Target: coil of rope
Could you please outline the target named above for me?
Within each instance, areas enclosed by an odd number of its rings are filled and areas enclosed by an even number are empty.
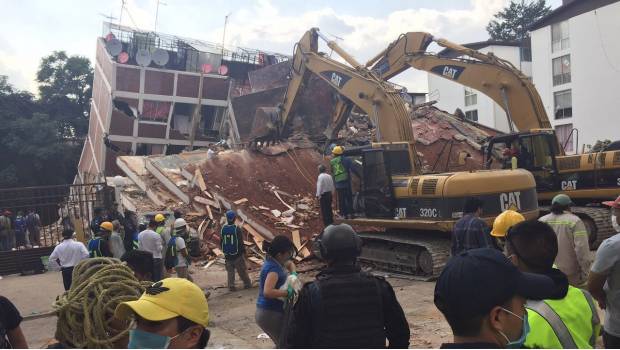
[[[113,317],[115,308],[119,303],[138,299],[150,283],[145,284],[138,281],[132,270],[117,259],[109,258],[91,258],[81,262],[74,268],[71,288],[66,292],[58,297],[53,306],[58,317],[56,333],[56,339],[66,345],[78,348],[116,348],[115,343],[128,334],[130,324],[117,320]]]

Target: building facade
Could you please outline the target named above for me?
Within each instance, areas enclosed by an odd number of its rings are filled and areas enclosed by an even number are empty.
[[[226,50],[215,44],[158,33],[142,31],[107,23],[104,26],[104,36],[97,39],[92,99],[88,134],[81,155],[76,182],[84,183],[101,180],[106,176],[113,176],[121,173],[116,164],[116,157],[120,155],[145,155],[178,153],[189,147],[192,142],[195,147],[204,147],[225,137],[225,120],[231,96],[237,96],[249,91],[248,72],[287,59],[285,56],[247,49]],[[192,128],[193,120],[198,127]]]
[[[490,98],[476,90],[433,74],[428,74],[429,100],[437,100],[436,106],[441,109],[452,113],[458,108],[465,114],[465,118],[489,127],[506,132],[510,131],[506,114],[502,108]],[[527,47],[523,48],[520,42],[504,42],[492,40],[487,41],[465,44],[463,46],[485,53],[491,53],[510,62],[527,76],[531,76],[531,56]],[[439,53],[440,56],[455,58],[455,54],[452,50],[446,49]]]
[[[618,112],[618,102],[620,98],[620,41],[618,37],[620,33],[620,0],[565,0],[562,5],[531,26],[532,63],[533,81],[541,97],[552,125],[565,149],[568,154],[586,151],[599,140],[620,140],[620,116]]]

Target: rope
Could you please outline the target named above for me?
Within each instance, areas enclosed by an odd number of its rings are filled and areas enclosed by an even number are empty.
[[[136,300],[142,295],[145,286],[136,279],[132,270],[117,259],[109,258],[91,258],[83,261],[75,266],[71,288],[57,298],[53,305],[58,317],[56,333],[56,339],[62,343],[77,348],[116,348],[114,343],[127,335],[130,327],[130,323],[118,320],[113,317],[116,306],[121,302]]]
[[[314,183],[310,180],[297,162],[290,153],[290,151],[287,151],[286,153],[293,162],[299,172],[302,176],[310,185],[314,185]],[[294,150],[293,151],[294,153]]]

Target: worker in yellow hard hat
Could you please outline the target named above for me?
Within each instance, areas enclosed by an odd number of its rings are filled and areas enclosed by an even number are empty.
[[[111,257],[113,256],[109,247],[109,239],[114,229],[112,222],[105,221],[100,224],[98,234],[89,241],[87,247],[91,258],[98,257]]]
[[[491,236],[495,237],[497,243],[499,247],[503,250],[505,243],[505,239],[507,235],[510,228],[519,223],[525,221],[525,217],[518,212],[512,209],[506,210],[496,217],[493,223],[493,227],[491,232]]]
[[[350,174],[352,165],[352,161],[347,157],[343,155],[345,149],[341,146],[335,146],[332,150],[333,157],[330,161],[331,170],[331,174],[334,180],[335,187],[338,194],[339,211],[342,218],[351,218],[353,213],[351,182],[351,178]]]

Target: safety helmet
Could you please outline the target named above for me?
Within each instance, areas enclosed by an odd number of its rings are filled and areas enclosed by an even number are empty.
[[[342,155],[344,150],[342,146],[337,146],[333,148],[332,153],[334,155]]]
[[[336,260],[356,258],[361,254],[362,243],[361,239],[349,224],[339,224],[337,225],[330,225],[326,227],[321,236],[316,240],[314,249],[316,254],[323,260]]]
[[[491,232],[491,236],[496,237],[502,238],[506,237],[508,230],[513,226],[525,220],[524,216],[516,211],[510,209],[503,212],[495,218],[493,224],[493,228]]]
[[[555,196],[554,196],[552,200],[552,205],[555,204],[563,206],[569,206],[573,205],[573,203],[571,199],[568,195],[564,194],[559,194]]]
[[[187,226],[187,222],[182,218],[179,218],[175,220],[174,224],[174,228],[177,229]]]
[[[236,213],[232,210],[228,210],[226,213],[226,218],[228,222],[234,222],[234,221],[236,217]]]
[[[163,214],[159,213],[155,215],[154,220],[159,223],[164,222],[165,220],[165,216]]]
[[[113,230],[113,226],[112,222],[107,221],[100,223],[100,228],[106,231],[112,232]]]

